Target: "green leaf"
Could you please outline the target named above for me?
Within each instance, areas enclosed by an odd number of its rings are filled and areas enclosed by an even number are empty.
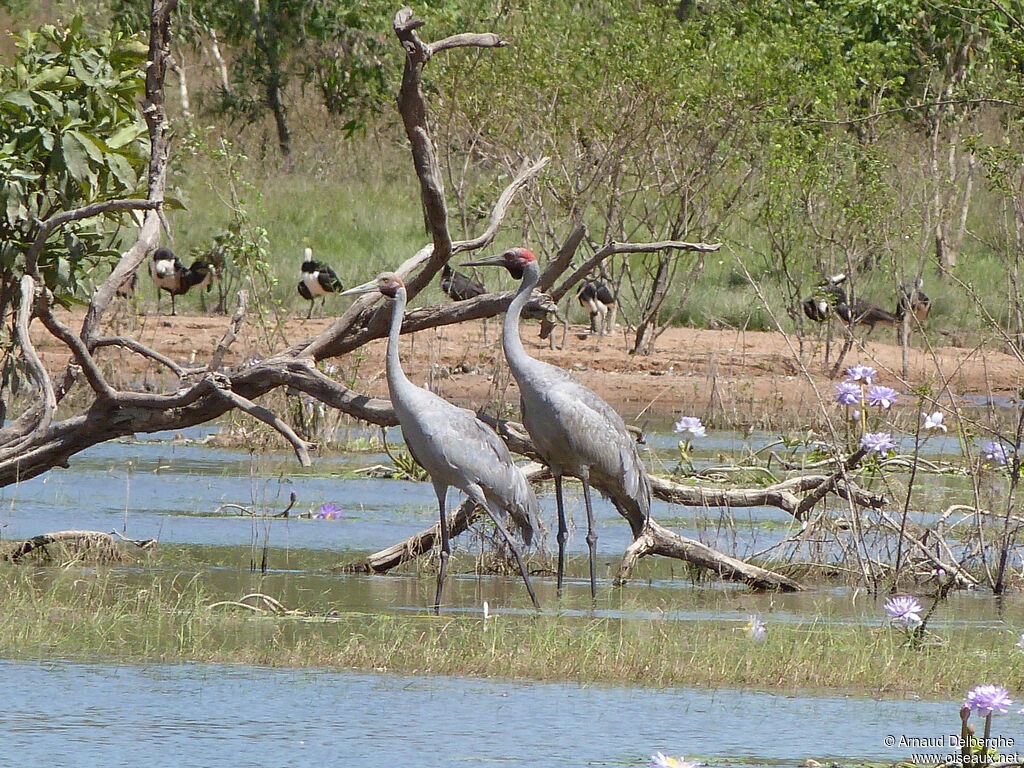
[[[122,156],[116,153],[107,153],[105,157],[110,170],[121,184],[127,188],[133,188],[136,186],[138,179],[137,175],[127,160]]]
[[[73,179],[79,182],[86,180],[89,176],[90,171],[86,151],[73,134],[69,133],[61,136],[59,151],[63,164]]]
[[[30,110],[34,108],[35,104],[29,92],[24,90],[18,90],[7,93],[0,101],[0,103],[9,103],[14,105],[23,107]]]
[[[41,86],[60,81],[68,74],[69,70],[68,66],[56,66],[44,70],[29,80],[28,86],[28,90],[38,90]]]
[[[97,145],[97,140],[93,137],[78,131],[69,131],[64,135],[72,137],[79,143],[93,162],[100,165],[104,164],[104,157],[103,148]]]
[[[111,137],[107,139],[107,146],[113,149],[118,149],[135,140],[145,133],[145,127],[136,123],[137,124],[128,125],[115,132]]]

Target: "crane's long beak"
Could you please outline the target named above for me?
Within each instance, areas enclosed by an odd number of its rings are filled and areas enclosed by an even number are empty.
[[[475,266],[505,266],[505,262],[503,254],[487,258],[468,262],[461,263],[460,266],[466,267]]]
[[[376,279],[370,281],[344,291],[339,295],[351,295],[369,293],[378,291],[379,289]]]

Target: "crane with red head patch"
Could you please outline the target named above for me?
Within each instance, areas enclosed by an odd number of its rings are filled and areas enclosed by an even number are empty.
[[[596,597],[596,534],[590,491],[591,484],[615,500],[620,512],[630,520],[634,536],[639,536],[649,518],[651,485],[635,442],[618,413],[592,391],[575,380],[567,371],[529,356],[523,346],[519,331],[520,316],[541,276],[535,255],[526,248],[518,247],[507,250],[498,256],[466,263],[462,266],[502,266],[522,282],[506,313],[502,339],[504,353],[520,391],[523,422],[538,452],[551,469],[554,477],[558,515],[558,590],[561,594],[564,572],[565,546],[568,536],[562,490],[562,476],[567,475],[581,479],[588,523],[587,541],[590,558],[590,581],[592,597]]]
[[[378,292],[391,302],[392,315],[387,347],[386,370],[390,398],[412,458],[429,473],[438,500],[440,523],[441,557],[434,606],[438,613],[450,552],[450,546],[446,512],[447,489],[454,485],[486,511],[505,540],[516,560],[534,607],[540,606],[518,547],[502,521],[502,515],[506,513],[519,529],[526,544],[530,543],[536,526],[537,502],[531,486],[522,472],[515,464],[505,443],[471,411],[455,406],[437,395],[412,383],[404,373],[399,356],[399,341],[407,298],[406,288],[401,277],[393,272],[385,272],[368,282],[346,291],[342,295]]]

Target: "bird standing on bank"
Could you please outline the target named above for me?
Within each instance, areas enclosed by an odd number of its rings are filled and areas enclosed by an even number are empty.
[[[197,260],[187,270],[174,253],[169,248],[159,248],[154,252],[150,265],[150,273],[153,281],[157,287],[157,309],[159,313],[160,290],[166,291],[171,295],[172,309],[171,316],[176,315],[175,296],[187,293],[192,287],[205,287],[209,290],[215,275],[214,269],[205,261]]]
[[[312,248],[306,247],[304,253],[304,260],[301,266],[301,278],[298,284],[297,289],[300,296],[310,302],[307,319],[311,318],[316,298],[342,291],[344,287],[337,275],[330,267],[313,259]]]
[[[480,282],[460,272],[455,271],[446,263],[442,270],[442,277],[440,283],[441,290],[454,301],[464,301],[474,298],[487,292],[486,287]]]
[[[908,315],[913,316],[919,325],[923,325],[930,312],[931,300],[923,291],[923,281],[920,277],[912,283],[901,283],[895,316],[900,322]]]
[[[603,336],[614,329],[616,304],[616,297],[606,283],[600,280],[588,278],[580,286],[577,292],[577,300],[589,312],[591,334]],[[610,324],[607,316],[610,310],[612,315]],[[600,318],[600,327],[598,327],[598,318]]]
[[[590,492],[591,484],[618,498],[629,499],[645,520],[649,520],[651,485],[636,446],[621,417],[601,398],[578,382],[565,370],[530,357],[524,349],[519,332],[520,316],[540,278],[540,272],[535,255],[525,247],[511,249],[495,257],[467,263],[462,266],[502,266],[522,282],[505,315],[502,338],[504,354],[520,391],[523,422],[538,452],[550,468],[554,477],[558,517],[558,593],[561,594],[564,572],[565,546],[568,536],[563,500],[562,477],[567,475],[581,479],[588,524],[587,544],[589,549],[591,596],[596,597],[596,535]]]
[[[846,274],[836,274],[819,285],[814,296],[802,302],[803,313],[814,322],[826,322],[834,311],[846,324],[860,324],[869,326],[868,335],[878,323],[885,325],[896,325],[898,321],[897,317],[878,306],[859,298],[850,301],[846,292],[842,285],[846,280]]]
[[[392,317],[387,346],[386,373],[391,402],[402,429],[405,442],[413,457],[429,474],[438,500],[440,520],[441,552],[434,608],[438,613],[450,552],[446,507],[447,488],[455,486],[486,511],[505,540],[516,561],[534,607],[540,607],[519,549],[501,519],[502,512],[508,513],[529,546],[537,523],[537,499],[527,479],[515,464],[505,443],[471,411],[455,406],[437,395],[413,384],[404,373],[399,356],[399,341],[407,296],[403,281],[396,273],[383,273],[373,280],[343,292],[347,295],[378,291],[392,303]]]

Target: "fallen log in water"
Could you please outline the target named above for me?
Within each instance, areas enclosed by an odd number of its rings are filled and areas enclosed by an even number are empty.
[[[12,540],[0,542],[0,558],[15,563],[21,563],[30,555],[43,560],[65,562],[69,560],[109,564],[123,562],[129,559],[120,543],[124,542],[141,549],[153,549],[157,543],[155,539],[139,540],[128,539],[116,534],[85,530],[68,530],[41,534],[24,540]]]

